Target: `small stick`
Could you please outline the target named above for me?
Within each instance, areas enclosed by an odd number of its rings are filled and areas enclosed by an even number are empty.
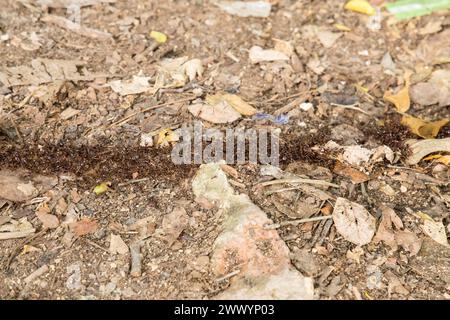
[[[127,122],[132,118],[137,115],[141,113],[144,113],[161,107],[170,105],[178,103],[190,101],[194,99],[195,97],[193,96],[189,98],[187,98],[181,99],[169,102],[167,102],[153,106],[148,107],[143,109],[143,110],[135,112],[111,124],[111,126],[120,126]]]
[[[126,182],[120,183],[119,182],[118,187],[120,187],[132,184],[141,182],[146,181],[150,180],[148,179],[150,178],[142,178],[140,179],[133,179]]]
[[[44,265],[37,269],[25,278],[24,281],[27,284],[31,283],[39,277],[46,273],[49,269],[48,265]]]
[[[281,179],[263,182],[259,184],[262,186],[267,186],[276,184],[289,183],[297,183],[314,184],[318,185],[334,187],[339,188],[339,186],[335,184],[326,181],[320,180],[309,179],[299,178],[284,178],[286,179]]]
[[[268,229],[276,229],[283,226],[290,225],[295,225],[303,223],[319,221],[329,219],[333,218],[332,217],[331,215],[327,216],[321,216],[309,218],[294,220],[286,221],[274,224],[267,225],[263,228]]]
[[[0,240],[6,240],[11,239],[24,238],[34,233],[35,233],[35,229],[31,229],[29,230],[12,232],[0,233]]]
[[[109,253],[110,251],[107,249],[88,239],[84,238],[79,238],[81,239],[87,243],[97,248]]]
[[[138,241],[130,245],[131,265],[130,275],[133,277],[137,277],[141,276],[141,256],[140,251],[141,247],[141,243],[142,242]]]
[[[216,279],[215,281],[218,282],[220,282],[224,280],[232,277],[240,273],[241,271],[242,270],[238,269],[230,273],[228,273],[228,274]]]
[[[350,109],[353,110],[358,111],[369,116],[373,116],[372,115],[360,108],[353,105],[344,105],[332,103],[329,105],[339,107],[346,109]]]

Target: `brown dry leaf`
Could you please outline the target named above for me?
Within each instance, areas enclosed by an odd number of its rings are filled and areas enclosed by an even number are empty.
[[[194,116],[199,117],[207,121],[214,123],[230,123],[238,120],[242,115],[238,112],[226,102],[222,101],[215,105],[212,105],[199,103],[188,106],[188,109]]]
[[[445,246],[449,246],[447,239],[447,237],[445,227],[442,222],[437,222],[433,220],[430,218],[431,219],[426,219],[421,227],[424,233],[438,243],[443,245]]]
[[[26,65],[11,67],[0,68],[0,81],[7,87],[23,85],[38,85],[59,80],[84,81],[89,81],[93,80],[97,77],[101,77],[106,76],[101,74],[92,74],[82,67],[86,64],[82,61],[70,60],[56,60],[39,58],[31,61],[31,67]]]
[[[188,226],[189,218],[184,208],[180,207],[177,207],[170,213],[164,216],[162,223],[162,228],[164,232],[165,238],[169,245],[170,246],[175,242],[185,228]]]
[[[38,191],[32,182],[28,180],[23,179],[18,173],[5,169],[0,171],[0,198],[15,202],[23,202],[33,198],[38,195]]]
[[[408,230],[404,230],[400,231],[395,232],[395,242],[405,250],[409,252],[411,256],[413,256],[417,254],[420,250],[422,243],[422,242],[417,236],[417,235],[412,232]]]
[[[403,228],[403,224],[401,220],[392,208],[383,205],[381,206],[382,214],[382,219],[378,228],[378,230],[373,240],[375,244],[381,241],[385,242],[389,247],[395,251],[399,248],[396,241],[394,232],[391,225],[393,225],[398,229]]]
[[[375,233],[376,225],[376,219],[361,205],[341,197],[338,197],[336,201],[333,213],[333,219],[337,232],[347,240],[357,245],[361,246],[369,243],[372,239]]]
[[[224,93],[225,94],[220,94],[208,95],[205,99],[207,103],[211,105],[215,105],[223,101],[227,102],[231,106],[238,112],[242,115],[249,116],[254,115],[257,111],[255,108],[246,102],[240,97],[236,95],[232,94]]]
[[[402,283],[399,279],[392,271],[388,270],[384,275],[388,281],[388,294],[390,297],[391,293],[396,293],[404,295],[408,295],[409,291],[404,287]]]
[[[409,92],[410,82],[410,78],[412,74],[410,71],[406,71],[404,77],[405,81],[405,85],[403,89],[401,89],[398,93],[394,94],[393,93],[389,91],[385,92],[384,97],[383,95],[384,100],[385,100],[394,104],[397,110],[398,111],[403,113],[409,110],[410,106],[410,99]]]
[[[44,228],[46,228],[53,229],[58,227],[59,226],[59,222],[58,218],[54,215],[47,213],[38,211],[36,214],[37,218],[42,222]]]
[[[339,175],[341,175],[350,178],[354,184],[358,184],[370,180],[369,176],[362,172],[349,166],[347,166],[342,163],[338,161],[337,160],[335,167],[333,168],[333,172]]]
[[[273,40],[275,45],[274,44],[274,48],[275,50],[283,53],[289,57],[291,57],[292,56],[294,52],[294,48],[292,44],[290,42],[274,38]]]
[[[423,138],[428,139],[435,138],[438,134],[441,128],[447,124],[450,120],[450,118],[432,122],[428,122],[418,118],[412,117],[414,116],[404,115],[402,118],[401,123],[409,127],[411,132]]]
[[[85,217],[80,220],[76,222],[69,224],[70,229],[75,235],[79,236],[83,236],[90,233],[94,233],[98,228],[98,223],[96,222],[98,221]]]

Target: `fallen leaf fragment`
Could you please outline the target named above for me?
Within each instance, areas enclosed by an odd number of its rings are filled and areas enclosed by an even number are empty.
[[[15,202],[23,202],[33,198],[38,195],[38,191],[34,185],[32,181],[26,180],[17,173],[9,170],[3,169],[5,170],[0,170],[0,198]]]
[[[404,115],[402,118],[401,123],[406,126],[410,128],[411,132],[423,138],[428,139],[435,138],[438,134],[441,128],[450,122],[450,118],[431,122],[425,121],[421,119],[408,115]]]
[[[428,155],[432,153],[443,152],[450,152],[450,138],[443,139],[429,139],[417,141],[408,144],[411,152],[411,154],[406,160],[407,164],[413,165],[419,163],[421,159]]]
[[[164,232],[164,236],[170,247],[174,243],[183,231],[188,225],[189,217],[186,212],[184,208],[180,207],[177,207],[170,213],[164,216],[162,223],[162,228]]]
[[[361,246],[369,243],[372,239],[375,233],[376,227],[376,219],[361,205],[341,197],[337,198],[332,216],[338,233],[344,237],[347,240],[357,245]]]
[[[392,250],[396,251],[398,247],[397,240],[396,242],[395,232],[392,227],[393,225],[398,229],[396,230],[403,228],[403,224],[401,220],[392,208],[383,205],[379,208],[382,210],[382,219],[378,228],[378,230],[373,240],[374,244],[382,241],[388,245]]]
[[[250,48],[249,54],[249,58],[251,63],[254,64],[262,62],[275,61],[284,61],[289,60],[289,58],[285,53],[271,49],[264,49],[258,46],[254,46]]]
[[[113,254],[122,254],[120,255],[126,254],[129,252],[129,248],[120,236],[121,235],[117,235],[111,234],[109,251]]]
[[[108,191],[109,189],[109,183],[107,182],[103,182],[105,183],[100,183],[100,184],[94,187],[93,191],[96,195],[100,195]]]
[[[342,35],[341,33],[332,32],[327,30],[318,30],[316,33],[317,36],[322,45],[326,48],[332,48],[335,43]]]
[[[154,39],[157,42],[161,44],[166,42],[167,41],[167,37],[164,33],[156,31],[151,31],[150,33],[150,37]]]
[[[405,85],[398,93],[394,94],[390,91],[386,91],[383,97],[383,99],[391,103],[396,107],[397,111],[403,113],[409,110],[410,106],[410,98],[409,94],[410,80],[411,72],[407,71],[404,76],[405,81]]]
[[[425,234],[438,243],[445,246],[449,246],[447,239],[447,237],[445,227],[442,222],[437,222],[433,220],[431,220],[427,219],[423,221],[423,226],[422,224],[421,228]]]
[[[395,234],[395,242],[405,250],[409,252],[410,252],[411,257],[415,255],[419,252],[422,245],[422,241],[418,238],[416,234],[408,230],[400,230],[402,231],[397,231]]]
[[[162,147],[167,146],[172,142],[178,141],[179,140],[179,136],[172,130],[168,128],[166,129],[161,129],[158,135],[157,145],[162,146]]]
[[[133,94],[137,94],[145,92],[153,87],[147,82],[152,78],[148,77],[138,76],[133,76],[133,78],[129,80],[116,80],[108,83],[108,84],[114,92],[118,93],[123,96]]]
[[[213,3],[229,14],[234,15],[241,17],[267,17],[270,15],[271,7],[271,3],[264,1],[250,1],[246,2],[242,1],[219,1]]]
[[[78,236],[82,236],[86,235],[90,233],[94,233],[98,228],[98,224],[97,221],[86,217],[85,217],[80,220],[76,222],[69,224],[70,229],[74,234]]]
[[[362,13],[368,15],[373,15],[377,12],[375,10],[368,1],[364,0],[351,0],[346,3],[345,8],[346,10],[350,10],[355,12]]]
[[[191,59],[184,64],[185,72],[191,82],[192,81],[198,77],[196,76],[201,77],[202,75],[204,70],[203,65],[200,59]]]
[[[344,164],[338,161],[337,160],[335,167],[333,168],[333,172],[339,175],[341,175],[350,178],[351,180],[354,184],[358,184],[369,180],[370,179],[368,175],[358,170]]]
[[[236,95],[232,94],[224,93],[226,94],[220,94],[210,95],[206,97],[206,102],[211,105],[214,105],[221,102],[221,101],[225,101],[226,102],[242,115],[249,116],[250,116],[254,115],[257,111],[256,109],[246,102],[240,97]]]
[[[241,114],[238,112],[226,102],[222,101],[217,104],[213,105],[199,103],[188,106],[188,109],[194,116],[199,117],[207,121],[214,123],[231,123],[237,120],[241,117]]]
[[[36,215],[38,218],[42,223],[44,228],[54,229],[58,227],[59,225],[59,219],[54,215],[48,213],[40,212],[36,212]]]
[[[342,24],[335,24],[334,27],[340,31],[348,32],[352,31],[350,30],[352,29]]]

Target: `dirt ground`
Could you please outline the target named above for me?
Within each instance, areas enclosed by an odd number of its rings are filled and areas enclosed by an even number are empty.
[[[210,299],[229,288],[234,275],[219,277],[210,267],[216,239],[222,233],[222,209],[193,195],[191,182],[200,165],[175,165],[170,158],[171,145],[160,144],[161,131],[201,120],[206,128],[263,128],[280,130],[280,166],[282,174],[327,181],[337,187],[309,186],[288,183],[261,186],[275,177],[260,170],[275,168],[250,163],[228,166],[227,173],[235,191],[247,195],[276,224],[275,229],[288,248],[292,266],[313,280],[315,299],[450,299],[450,251],[447,238],[450,233],[450,170],[443,157],[450,149],[434,149],[423,156],[436,155],[414,163],[409,160],[415,152],[407,143],[410,139],[443,141],[450,137],[448,83],[437,87],[430,81],[437,70],[449,76],[450,38],[450,18],[448,10],[398,22],[383,9],[380,28],[370,27],[369,16],[344,9],[345,1],[283,0],[273,2],[270,17],[239,17],[228,13],[209,1],[142,0],[92,1],[80,9],[81,26],[91,29],[76,31],[61,26],[47,17],[70,18],[72,9],[57,4],[71,1],[0,1],[0,188],[0,266],[0,299]],[[189,106],[204,102],[207,96],[223,92],[239,96],[263,114],[290,116],[286,124],[245,115],[228,123],[213,123],[190,111]],[[337,199],[341,198],[362,205],[376,221],[376,235],[368,244],[358,245],[337,229],[334,218],[298,223],[292,220],[332,215]],[[161,62],[181,57],[200,60],[202,68],[176,85],[167,76],[155,91],[162,72]],[[148,77],[151,89],[125,96],[111,87],[110,82],[130,80],[135,76]],[[385,146],[391,151],[355,164],[342,155],[347,146],[357,146],[370,150]],[[383,97],[387,91],[396,92],[410,85],[411,108],[401,111]],[[251,62],[249,55],[253,46],[277,50],[289,58],[276,61]],[[33,59],[68,60],[59,79],[48,62],[43,61],[45,80],[40,69],[15,70],[11,67],[32,66]],[[443,121],[438,128],[429,128],[426,134],[400,122],[405,114],[428,121]],[[24,198],[9,189],[15,182],[34,186],[30,196]],[[133,272],[130,250],[139,242],[140,272]],[[153,30],[166,34],[168,40],[159,44],[149,33]],[[2,239],[4,234],[32,230],[20,238]],[[183,226],[170,238],[170,218]],[[92,192],[101,183],[108,183],[107,192]],[[151,146],[142,146],[143,137],[151,136]],[[330,140],[340,146],[330,150]]]

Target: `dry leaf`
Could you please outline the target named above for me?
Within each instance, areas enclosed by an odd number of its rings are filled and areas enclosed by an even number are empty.
[[[421,227],[424,233],[438,243],[443,245],[445,246],[449,246],[447,239],[447,237],[445,227],[442,222],[437,222],[433,220],[426,219]]]
[[[145,92],[152,88],[148,81],[152,78],[148,77],[138,76],[133,76],[133,78],[129,80],[116,80],[108,83],[107,85],[110,86],[113,91],[123,96],[133,94],[137,94]]]
[[[96,222],[98,221],[85,217],[80,220],[76,222],[69,224],[70,229],[75,235],[79,236],[83,236],[90,233],[94,233],[98,228],[98,223]]]
[[[226,102],[242,115],[249,116],[254,115],[257,111],[256,109],[246,102],[240,97],[236,95],[232,94],[225,93],[223,94],[208,95],[206,98],[206,102],[211,105],[214,105],[222,101]]]
[[[381,241],[385,242],[392,250],[397,251],[398,245],[395,238],[395,234],[392,228],[392,224],[398,229],[403,228],[403,224],[401,220],[397,215],[394,210],[386,206],[382,205],[381,207],[382,213],[382,219],[378,228],[378,230],[373,240],[375,244]]]
[[[376,219],[361,205],[341,197],[338,197],[336,201],[333,213],[333,219],[337,232],[347,240],[357,245],[361,246],[369,243],[372,239],[374,235],[376,226]]]
[[[317,36],[322,45],[326,48],[332,48],[335,43],[342,35],[341,33],[338,33],[325,30],[318,30],[316,33]]]
[[[294,48],[292,44],[290,42],[274,38],[273,40],[275,45],[274,46],[274,50],[284,53],[286,56],[290,57],[292,56],[294,52]]]
[[[447,124],[450,120],[450,118],[432,122],[428,122],[418,118],[412,117],[414,116],[404,115],[402,118],[401,123],[406,126],[410,128],[411,132],[423,138],[428,139],[435,138],[438,134],[441,128]]]
[[[185,70],[185,72],[191,82],[192,81],[198,77],[196,76],[201,77],[204,71],[202,63],[200,59],[193,59],[188,61],[184,64]]]
[[[397,231],[395,234],[395,242],[405,250],[409,252],[411,256],[413,256],[417,254],[420,250],[422,243],[422,242],[417,236],[417,235],[410,231],[406,230],[401,230],[403,231]]]
[[[38,211],[36,214],[37,218],[42,222],[44,228],[46,228],[53,229],[58,227],[59,226],[59,222],[58,218],[54,215],[47,213]]]
[[[157,42],[161,44],[166,42],[167,40],[167,35],[164,34],[164,33],[156,31],[151,31],[150,33],[150,37],[154,39]]]
[[[127,253],[129,252],[129,248],[120,236],[121,235],[117,235],[111,234],[109,251],[113,254],[115,254],[117,253],[122,255]]]
[[[97,195],[103,194],[109,190],[109,182],[103,182],[105,183],[100,183],[100,184],[94,187],[93,192]]]
[[[189,218],[184,208],[181,207],[177,207],[170,213],[164,216],[162,223],[162,228],[164,232],[166,241],[168,242],[170,247],[174,243],[185,228],[188,226]]]
[[[368,15],[373,15],[377,12],[375,10],[368,1],[364,0],[351,0],[346,3],[345,8],[346,10],[350,10],[355,12],[362,13]]]
[[[333,168],[333,172],[339,175],[341,175],[350,178],[351,180],[354,184],[358,184],[369,180],[369,176],[362,172],[349,166],[345,165],[337,160],[335,167]]]
[[[164,146],[168,146],[171,142],[175,142],[179,140],[179,136],[172,130],[168,128],[166,129],[161,129],[158,135],[157,145],[164,147]]]
[[[188,109],[194,116],[199,117],[207,121],[214,123],[230,123],[237,120],[242,116],[237,111],[226,102],[222,101],[215,105],[204,104],[200,103],[188,106]]]
[[[18,174],[12,171],[4,169],[5,170],[0,170],[0,198],[15,202],[23,202],[32,198],[38,195],[38,190],[34,186],[32,182],[24,179]]]
[[[409,92],[411,72],[407,71],[404,76],[405,82],[405,87],[398,92],[397,94],[393,94],[389,91],[385,92],[384,97],[383,95],[384,100],[385,100],[394,104],[398,112],[402,112],[403,113],[409,110],[410,106],[410,99]]]
[[[269,49],[265,50],[258,46],[254,46],[250,48],[249,55],[250,62],[254,64],[262,62],[273,61],[278,61],[289,60],[289,58],[285,53],[271,49]]]
[[[411,143],[409,145],[411,151],[411,155],[407,158],[406,162],[411,165],[419,163],[421,159],[428,155],[432,153],[441,152],[450,152],[450,137],[445,139],[429,139],[418,141],[414,141]]]
[[[343,154],[343,160],[352,165],[358,166],[359,165],[364,162],[368,162],[370,158],[373,153],[373,151],[357,145],[353,146],[348,146],[344,147],[345,150]]]
[[[85,68],[81,68],[85,63],[81,61],[71,60],[56,60],[39,58],[31,61],[31,67],[24,65],[21,66],[0,68],[0,80],[5,86],[34,85],[51,82],[59,80],[84,81],[90,81],[98,77],[103,77],[104,75],[90,73]]]

